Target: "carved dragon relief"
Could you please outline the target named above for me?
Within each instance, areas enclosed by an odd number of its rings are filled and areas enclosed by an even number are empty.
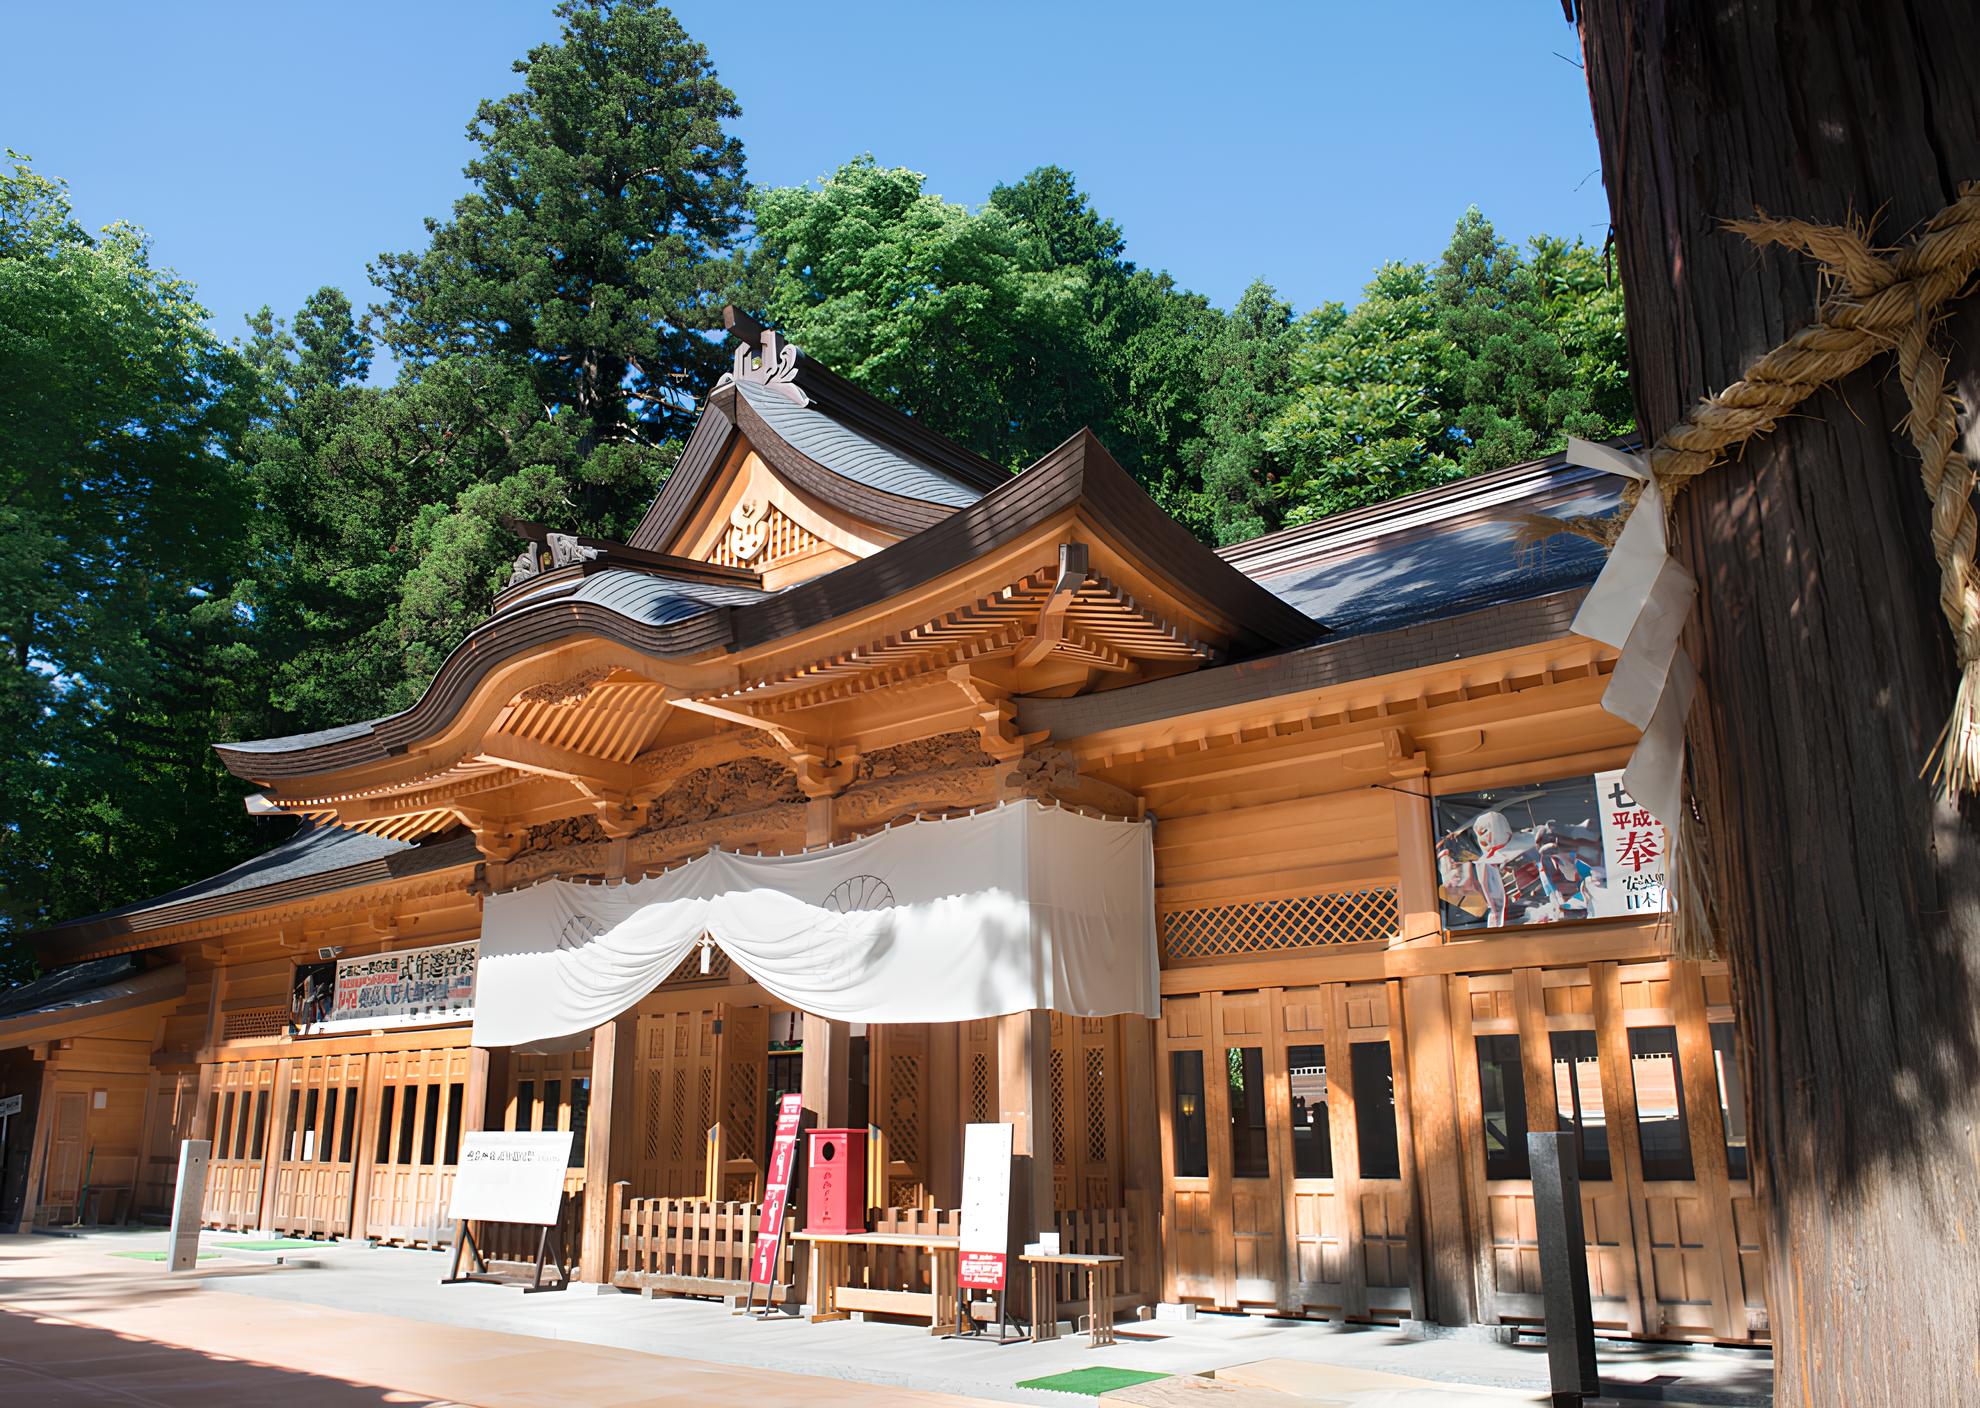
[[[845,767],[846,780],[833,805],[838,829],[860,833],[906,817],[958,814],[1016,795],[1130,816],[1142,814],[1140,799],[1110,783],[1080,775],[1078,760],[1066,750],[1047,748],[1000,758],[986,749],[980,732],[969,730],[936,735],[871,751]],[[772,739],[750,740],[742,757],[689,770],[649,804],[641,824],[625,834],[625,872],[632,877],[693,856],[712,846],[795,850],[805,842],[808,789]],[[589,876],[606,873],[611,832],[588,814],[530,828],[524,846],[504,869],[504,889],[550,875]],[[659,767],[693,761],[695,745],[677,745],[641,757]]]

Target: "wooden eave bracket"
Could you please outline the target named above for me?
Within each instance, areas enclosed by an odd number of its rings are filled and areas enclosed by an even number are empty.
[[[1043,604],[1033,633],[1014,648],[1011,662],[1019,669],[1037,665],[1051,655],[1065,637],[1067,611],[1078,592],[1090,578],[1087,544],[1081,542],[1060,544],[1058,575],[1050,592]]]
[[[1380,741],[1346,752],[1342,757],[1342,765],[1348,772],[1379,772],[1395,778],[1422,777],[1429,771],[1429,755],[1420,749],[1406,729],[1392,727],[1382,730]]]
[[[677,707],[760,731],[775,742],[796,775],[800,790],[813,799],[837,795],[854,779],[859,753],[848,751],[750,711],[706,700],[682,698],[675,701]]]
[[[1049,738],[1049,730],[1026,734],[1020,733],[1015,726],[1016,708],[1007,690],[979,676],[969,664],[954,666],[948,672],[949,680],[966,694],[976,714],[978,731],[984,751],[1000,762],[1009,762],[1021,757],[1028,749]]]

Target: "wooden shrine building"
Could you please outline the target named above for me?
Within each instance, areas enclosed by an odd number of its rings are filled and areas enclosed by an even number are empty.
[[[49,976],[0,997],[0,1096],[24,1096],[0,1162],[0,1219],[23,1226],[144,1217],[169,1206],[178,1140],[212,1139],[211,1226],[437,1246],[462,1132],[485,1128],[579,1130],[567,1179],[585,1279],[690,1290],[710,1273],[656,1264],[647,1235],[703,1201],[750,1206],[760,1197],[775,1097],[797,1090],[815,1123],[871,1128],[870,1207],[889,1225],[938,1226],[958,1207],[963,1124],[1012,1122],[1034,1226],[1129,1256],[1126,1291],[1137,1301],[1378,1321],[1515,1324],[1541,1316],[1526,1130],[1577,1131],[1596,1319],[1620,1335],[1746,1342],[1768,1334],[1727,973],[1667,956],[1659,832],[1619,786],[1635,733],[1600,707],[1616,654],[1569,629],[1600,558],[1577,538],[1520,557],[1514,516],[1597,512],[1617,501],[1617,480],[1550,458],[1212,552],[1166,516],[1086,432],[1013,477],[886,407],[768,332],[738,319],[735,367],[709,396],[682,460],[627,543],[587,539],[529,523],[509,587],[406,712],[299,736],[218,745],[228,768],[257,787],[251,810],[304,819],[287,841],[219,877],[35,936]],[[476,1045],[477,942],[514,897],[551,883],[631,884],[711,853],[787,854],[1033,803],[1152,827],[1149,1014],[1020,1010],[955,1021],[854,1022],[796,1008],[706,943],[586,1030],[508,1045]],[[837,892],[827,906],[862,912],[891,899]]]

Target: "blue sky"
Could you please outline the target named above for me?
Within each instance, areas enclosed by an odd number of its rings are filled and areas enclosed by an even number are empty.
[[[928,173],[930,189],[971,204],[1040,163],[1064,164],[1127,234],[1129,256],[1228,306],[1254,277],[1265,277],[1299,308],[1354,296],[1384,258],[1434,259],[1466,205],[1477,203],[1509,239],[1544,231],[1602,241],[1608,216],[1574,34],[1550,0],[1391,4],[1320,0],[1297,4],[905,4],[843,0],[831,6],[686,0],[674,8],[739,97],[751,178],[776,185],[811,180],[860,152]],[[463,187],[464,129],[478,99],[514,90],[511,61],[556,32],[550,0],[338,0],[334,3],[92,2],[11,7],[3,30],[14,58],[0,96],[0,141],[69,183],[86,225],[130,218],[152,233],[155,259],[195,281],[222,334],[238,335],[242,316],[265,302],[284,315],[325,282],[369,302],[364,264],[381,250],[417,247],[424,215],[443,214]]]

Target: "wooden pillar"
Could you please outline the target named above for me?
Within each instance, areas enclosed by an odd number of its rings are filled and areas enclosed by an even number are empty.
[[[463,1097],[463,1132],[476,1132],[488,1128],[486,1121],[490,1075],[492,1068],[491,1052],[488,1048],[470,1047],[468,1056],[469,1062]]]
[[[31,1230],[38,1203],[38,1196],[44,1180],[55,1115],[54,1103],[56,1075],[55,1051],[52,1042],[45,1052],[40,1071],[40,1083],[36,1099],[30,1156],[26,1173],[27,1179],[17,1231],[24,1234]]]
[[[814,1128],[843,1128],[849,1116],[850,1024],[805,1014],[803,1020],[803,1042],[801,1083],[805,1125]]]
[[[1408,1122],[1414,1167],[1420,1245],[1415,1252],[1424,1270],[1425,1318],[1444,1326],[1466,1325],[1475,1319],[1472,1243],[1467,1223],[1463,1163],[1475,1153],[1460,1127],[1452,1050],[1453,1034],[1445,975],[1426,975],[1401,980],[1403,1031],[1408,1072]]]
[[[270,1098],[271,1106],[263,1127],[264,1140],[261,1196],[256,1225],[259,1230],[273,1229],[277,1208],[277,1187],[283,1142],[287,1136],[286,1105],[291,1082],[291,1062],[301,1058],[277,1058],[275,1078]]]
[[[1165,1296],[1160,1269],[1166,1264],[1160,1234],[1163,1191],[1162,1110],[1158,1088],[1155,1020],[1127,1014],[1120,1018],[1121,1074],[1114,1095],[1119,1101],[1122,1148],[1122,1186],[1132,1229],[1129,1282],[1151,1304]]]
[[[637,1015],[632,1009],[594,1029],[592,1038],[590,1111],[585,1140],[585,1179],[580,1280],[608,1286],[616,1266],[616,1229],[609,1226],[614,1166],[614,1127],[625,1130],[618,1142],[622,1164],[634,1143],[635,1074]]]
[[[1050,1143],[1049,1069],[1051,1045],[1050,1013],[1036,1009],[997,1018],[999,1119],[1013,1126],[1014,1169],[1012,1192],[1013,1222],[1026,1242],[1054,1228],[1053,1168]]]
[[[1398,874],[1397,900],[1398,916],[1397,944],[1435,943],[1441,940],[1441,921],[1434,854],[1435,841],[1427,775],[1400,777],[1390,788],[1395,810]]]
[[[962,1135],[960,1084],[960,1023],[931,1023],[926,1027],[928,1060],[927,1099],[923,1124],[927,1182],[926,1189],[938,1209],[960,1207]]]

